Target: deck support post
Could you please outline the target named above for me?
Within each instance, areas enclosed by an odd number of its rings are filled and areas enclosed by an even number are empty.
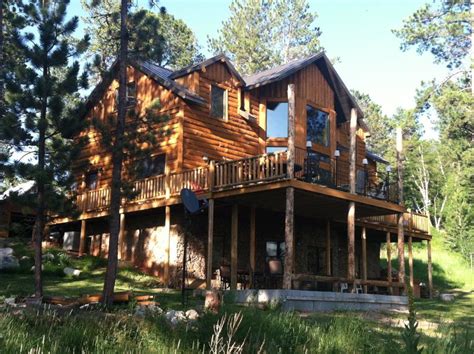
[[[170,235],[171,223],[170,216],[171,218],[170,211],[170,206],[165,206],[165,222],[164,226],[165,248],[165,253],[164,276],[164,283],[167,288],[169,286],[170,276],[169,277],[170,269]]]
[[[427,240],[427,251],[428,261],[427,259],[428,265],[428,282],[429,298],[432,299],[433,297],[433,289],[432,270],[432,266],[431,247],[431,241],[429,240]]]
[[[403,284],[403,292],[406,293],[405,274],[404,240],[404,213],[398,213],[397,218],[398,218],[397,227],[397,235],[398,257],[398,267],[399,265],[398,281]],[[400,205],[404,206],[403,179],[403,136],[401,127],[396,127],[396,144],[397,166],[398,188],[398,200]]]
[[[362,253],[362,278],[364,282],[363,289],[364,289],[364,293],[368,293],[367,280],[367,256],[366,235],[366,228],[362,227],[361,239]]]
[[[329,276],[331,275],[331,224],[329,218],[326,223],[326,275]]]
[[[292,289],[292,280],[294,265],[294,198],[294,188],[289,186],[286,190],[286,201],[285,224],[285,243],[286,249],[284,263],[283,288],[286,289]]]
[[[206,285],[206,289],[210,290],[212,286],[212,275],[213,253],[213,241],[214,219],[214,199],[209,199],[208,204],[208,233],[207,262]]]
[[[391,252],[391,235],[389,231],[387,231],[386,236],[386,242],[387,262],[387,280],[389,285],[388,286],[388,292],[389,294],[393,294],[392,280],[392,273]]]
[[[350,202],[349,207],[347,220],[348,246],[348,280],[354,287],[355,271],[355,202]],[[356,141],[357,119],[357,112],[355,108],[351,108],[350,127],[350,138],[349,159],[350,163],[349,170],[349,175],[350,193],[355,194],[356,192]]]
[[[414,287],[414,267],[413,260],[412,241],[412,236],[409,236],[408,241],[408,245],[409,265],[409,276],[410,286],[412,289],[413,291]]]
[[[83,256],[85,252],[86,238],[86,220],[84,219],[82,220],[81,220],[80,239],[79,252],[79,256]]]
[[[237,290],[237,278],[238,256],[238,207],[237,203],[232,205],[231,228],[231,282],[230,286],[231,290]]]
[[[250,210],[250,246],[250,256],[249,254],[250,262],[250,288],[253,286],[254,282],[254,278],[256,259],[256,209],[253,205]]]
[[[120,213],[120,223],[118,241],[118,258],[120,261],[123,257],[124,244],[125,224],[125,213],[121,212],[123,213]]]

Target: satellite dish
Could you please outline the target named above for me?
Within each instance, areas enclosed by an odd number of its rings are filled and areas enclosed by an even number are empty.
[[[200,203],[195,194],[193,191],[187,188],[183,188],[180,193],[182,201],[186,210],[189,214],[195,214],[201,211]]]

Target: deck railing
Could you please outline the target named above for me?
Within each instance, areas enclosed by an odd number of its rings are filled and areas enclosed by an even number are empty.
[[[403,214],[403,221],[405,228],[412,231],[426,233],[430,233],[430,224],[427,216],[421,214],[408,212]],[[376,223],[390,227],[396,227],[398,223],[398,219],[397,214],[392,214],[386,215],[373,216],[362,218],[359,220],[371,223]]]

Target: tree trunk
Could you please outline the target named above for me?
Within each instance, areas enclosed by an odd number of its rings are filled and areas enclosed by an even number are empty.
[[[115,141],[112,153],[112,180],[110,209],[109,228],[110,232],[109,243],[108,261],[104,284],[103,295],[103,303],[107,306],[111,306],[113,302],[113,295],[117,272],[118,258],[118,244],[120,228],[120,217],[121,195],[122,175],[124,135],[126,111],[126,92],[127,70],[127,55],[128,37],[127,28],[128,6],[128,0],[121,0],[121,5],[120,16],[121,20],[120,29],[119,71],[119,93],[118,114],[116,126]]]
[[[4,71],[3,48],[4,39],[3,32],[3,0],[0,0],[0,120],[4,118],[3,117],[5,113],[4,90]]]

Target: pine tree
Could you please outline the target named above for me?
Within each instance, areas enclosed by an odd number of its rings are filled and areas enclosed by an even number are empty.
[[[248,74],[264,70],[276,65],[283,64],[289,61],[314,54],[322,50],[319,39],[321,32],[315,25],[317,14],[311,13],[307,0],[273,0],[269,1],[253,0],[233,0],[230,6],[231,17],[223,23],[217,38],[209,38],[208,43],[211,51],[217,54],[222,52],[229,56],[240,72]]]
[[[27,66],[19,64],[15,69],[16,80],[9,83],[7,104],[14,108],[5,114],[9,128],[6,133],[9,140],[13,142],[16,152],[36,157],[30,160],[19,158],[14,164],[15,172],[18,176],[36,181],[37,197],[31,203],[35,208],[36,216],[33,234],[35,256],[35,297],[41,297],[43,292],[41,268],[42,260],[42,241],[48,214],[66,212],[71,203],[66,192],[71,190],[72,176],[68,173],[71,160],[77,152],[78,145],[72,143],[73,134],[81,127],[77,108],[64,103],[65,96],[77,94],[80,87],[87,87],[87,74],[80,75],[80,66],[77,61],[71,62],[71,58],[76,58],[84,52],[88,44],[88,35],[79,41],[71,38],[78,25],[78,17],[65,20],[69,0],[58,0],[46,2],[38,0],[20,6],[28,21],[28,27],[24,30],[15,29],[13,36],[14,43],[25,59]]]

